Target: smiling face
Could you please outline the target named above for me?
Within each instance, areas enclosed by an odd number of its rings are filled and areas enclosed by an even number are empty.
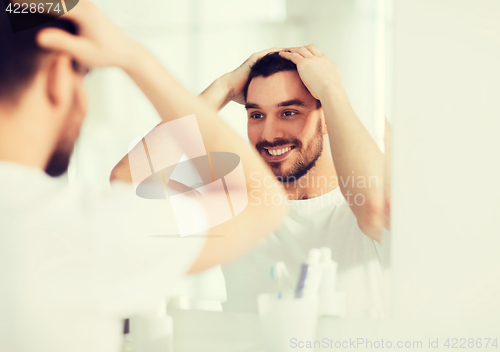
[[[279,180],[283,182],[293,182],[306,174],[315,164],[322,152],[323,145],[324,121],[322,107],[318,108],[317,101],[305,87],[296,71],[281,71],[267,77],[259,76],[252,79],[248,87],[246,107],[248,118],[248,136],[250,141],[270,167]]]

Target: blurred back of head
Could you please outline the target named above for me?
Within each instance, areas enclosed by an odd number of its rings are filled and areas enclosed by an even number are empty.
[[[11,135],[11,143],[4,147],[4,153],[10,153],[7,159],[26,164],[26,159],[18,159],[17,155],[33,155],[25,151],[31,148],[42,150],[48,146],[56,145],[49,156],[45,169],[46,173],[52,176],[59,176],[66,172],[75,141],[78,137],[81,125],[86,112],[86,99],[83,92],[83,85],[79,86],[74,78],[80,76],[80,66],[75,60],[71,58],[69,70],[75,76],[65,81],[74,83],[63,87],[57,84],[58,80],[53,76],[58,72],[53,64],[50,69],[44,68],[44,61],[49,60],[56,62],[60,59],[60,55],[50,58],[51,52],[40,48],[36,42],[37,33],[46,28],[57,28],[76,35],[78,31],[76,26],[73,22],[63,19],[35,13],[25,13],[17,14],[16,23],[12,26],[12,18],[9,13],[0,8],[0,108],[8,108],[3,111],[16,111],[28,107],[31,114],[27,119],[20,119],[20,125],[12,124],[6,124],[11,130],[0,131]],[[36,89],[45,89],[38,96],[44,97],[44,101],[24,101],[25,94],[32,88],[38,73],[45,69],[49,76]],[[38,138],[32,138],[30,144],[15,144],[19,141],[26,141],[25,136],[34,133]],[[10,123],[14,120],[8,114],[3,114],[0,119]],[[54,131],[58,131],[56,140],[52,141]],[[15,151],[21,148],[26,149],[22,154]],[[38,122],[25,124],[29,121]],[[36,128],[35,132],[29,128]]]
[[[35,41],[36,34],[42,29],[50,27],[58,28],[73,34],[77,34],[77,28],[74,23],[67,20],[57,18],[47,22],[48,17],[47,15],[27,13],[21,15],[26,16],[26,21],[37,23],[46,22],[38,26],[15,33],[12,31],[6,11],[0,11],[0,104],[16,104],[25,89],[30,83],[36,74],[43,56],[47,54],[47,51],[40,48]]]

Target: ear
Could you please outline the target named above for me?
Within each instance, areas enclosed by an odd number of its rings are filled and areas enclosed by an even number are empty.
[[[76,75],[72,65],[72,60],[67,54],[54,54],[47,57],[46,67],[47,81],[46,92],[49,104],[51,105],[53,115],[64,118],[71,107],[73,99]]]

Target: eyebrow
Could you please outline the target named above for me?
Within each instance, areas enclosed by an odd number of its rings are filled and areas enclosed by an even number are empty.
[[[277,107],[296,106],[304,106],[306,105],[302,100],[298,99],[292,99],[290,100],[284,101],[277,104]],[[246,103],[245,105],[245,109],[260,109],[260,107],[258,104],[254,103]]]
[[[302,100],[298,99],[293,99],[286,101],[282,102],[277,105],[279,107],[294,106],[304,106],[306,105]]]
[[[253,103],[246,103],[245,105],[245,109],[258,109],[261,107],[257,104]]]

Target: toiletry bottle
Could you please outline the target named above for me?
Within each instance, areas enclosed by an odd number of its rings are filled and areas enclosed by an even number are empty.
[[[309,252],[307,262],[307,274],[305,280],[303,292],[303,297],[308,298],[317,298],[318,294],[319,286],[321,282],[322,268],[321,270],[320,260],[321,254],[320,250],[316,248],[312,248]]]
[[[122,348],[122,352],[133,352],[134,350],[133,345],[133,341],[130,333],[129,326],[129,319],[125,319],[124,322],[123,339]]]
[[[320,248],[321,254],[321,261],[322,277],[319,289],[319,298],[318,315],[323,316],[334,316],[341,317],[345,315],[345,292],[336,292],[335,287],[337,272],[337,263],[332,260],[332,253],[330,248],[326,247]]]

